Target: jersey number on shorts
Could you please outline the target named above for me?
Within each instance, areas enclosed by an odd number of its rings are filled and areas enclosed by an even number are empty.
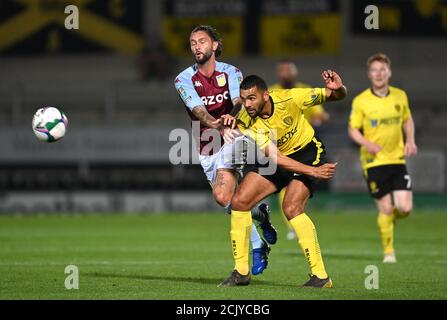
[[[409,189],[411,188],[411,179],[410,175],[406,175],[405,174],[404,179],[407,180],[407,184],[406,188]]]

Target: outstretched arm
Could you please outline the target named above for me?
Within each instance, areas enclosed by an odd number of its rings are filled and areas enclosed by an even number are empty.
[[[336,101],[341,100],[345,98],[347,94],[347,90],[345,86],[344,86],[341,78],[335,71],[329,70],[327,70],[322,73],[322,76],[325,82],[326,86],[326,101]]]
[[[226,143],[231,143],[234,139],[237,133],[233,131],[230,127],[225,125],[224,122],[227,119],[223,117],[216,120],[212,115],[210,115],[204,106],[198,106],[193,109],[192,112],[203,125],[209,128],[218,130]],[[235,121],[234,123],[233,128],[235,125]]]
[[[211,115],[209,113],[206,109],[205,106],[196,106],[192,111],[192,112],[197,119],[201,122],[201,124],[209,128],[221,130],[219,129],[223,129],[223,125],[219,122]]]
[[[264,151],[267,156],[274,161],[280,166],[285,169],[299,174],[304,174],[315,178],[322,179],[331,179],[335,173],[336,164],[331,163],[327,163],[321,166],[317,167],[306,165],[282,154],[273,143],[269,143]]]

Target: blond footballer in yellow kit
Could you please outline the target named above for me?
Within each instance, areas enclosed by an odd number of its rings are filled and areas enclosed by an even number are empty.
[[[412,210],[413,204],[412,198],[411,179],[406,169],[405,157],[417,154],[414,133],[414,123],[410,111],[408,99],[405,91],[389,85],[389,81],[391,77],[391,60],[385,55],[380,53],[369,58],[367,63],[368,69],[368,76],[371,82],[371,87],[367,89],[354,98],[349,123],[349,134],[354,141],[361,146],[361,161],[370,194],[374,198],[379,212],[378,217],[378,224],[380,232],[384,256],[383,263],[393,263],[397,261],[394,246],[394,223],[396,218],[407,217]]]

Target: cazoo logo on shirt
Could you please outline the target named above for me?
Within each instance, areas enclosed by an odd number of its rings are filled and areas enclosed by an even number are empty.
[[[201,97],[201,98],[205,106],[213,105],[217,103],[221,103],[226,100],[228,100],[229,93],[230,92],[226,91],[224,93],[214,96],[205,96]]]

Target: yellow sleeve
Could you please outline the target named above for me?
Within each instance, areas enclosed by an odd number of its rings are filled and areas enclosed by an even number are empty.
[[[304,114],[305,118],[308,120],[312,118],[316,117],[324,113],[325,111],[322,105],[320,104],[306,110]]]
[[[405,92],[403,94],[403,112],[402,116],[403,122],[406,122],[410,117],[411,119],[411,111],[410,111],[408,98]]]
[[[357,97],[356,99],[355,97],[352,104],[352,108],[349,120],[349,125],[351,128],[360,129],[363,127],[364,114],[362,110],[361,111],[361,106],[359,105]]]
[[[326,100],[326,88],[295,88],[290,90],[292,97],[298,105],[298,106],[304,110],[306,110],[310,107],[323,104]]]

